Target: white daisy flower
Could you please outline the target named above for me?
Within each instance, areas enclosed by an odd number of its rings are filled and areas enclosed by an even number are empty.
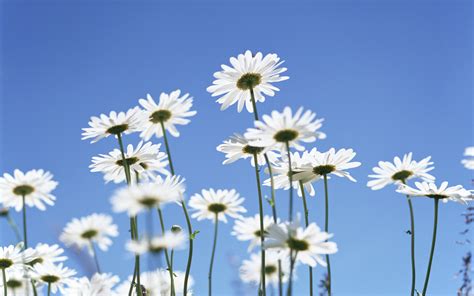
[[[32,290],[31,285],[31,280],[27,277],[23,268],[12,268],[6,270],[6,281],[7,291],[8,295],[20,295],[29,296],[34,294],[29,290]],[[3,280],[0,280],[0,295],[4,296]],[[27,291],[32,293],[26,293]]]
[[[130,143],[125,152],[125,160],[129,167],[132,176],[132,180],[135,184],[137,174],[140,180],[147,180],[152,177],[156,176],[156,173],[160,173],[164,175],[170,175],[166,167],[168,164],[167,155],[163,152],[159,151],[161,144],[153,144],[150,142],[143,143],[141,140],[135,149]],[[92,158],[92,163],[89,167],[92,172],[102,172],[104,175],[104,180],[107,182],[113,181],[115,183],[120,183],[126,181],[124,162],[120,149],[115,149],[108,154],[101,154]]]
[[[319,152],[315,147],[312,150],[303,154],[304,161],[307,163],[302,166],[294,169],[301,172],[295,174],[294,177],[297,180],[302,180],[305,182],[313,182],[318,180],[324,176],[331,174],[341,177],[345,177],[354,182],[357,182],[346,170],[358,167],[362,164],[359,162],[352,162],[352,160],[357,154],[351,149],[341,149],[337,151],[333,148],[326,152]]]
[[[271,116],[267,115],[263,115],[262,120],[254,121],[255,128],[249,128],[244,135],[252,146],[261,147],[268,147],[272,149],[279,149],[286,152],[286,144],[300,151],[305,149],[299,142],[311,143],[317,140],[326,138],[325,133],[318,131],[322,126],[323,119],[316,119],[316,114],[307,109],[303,114],[303,107],[299,108],[294,116],[290,107],[285,107],[282,113],[276,111],[272,111]]]
[[[134,217],[139,213],[151,209],[162,208],[165,204],[181,200],[181,197],[185,190],[183,182],[185,180],[179,176],[168,176],[164,179],[158,176],[151,182],[137,184],[117,190],[113,197],[111,199],[112,206],[114,212],[127,212],[129,216]]]
[[[416,189],[404,184],[400,184],[399,189],[398,187],[397,192],[408,195],[413,196],[425,196],[430,198],[439,199],[444,202],[453,201],[458,202],[466,205],[468,201],[472,201],[473,197],[472,193],[468,190],[459,185],[448,187],[448,182],[444,181],[438,188],[435,183],[425,182],[415,182]]]
[[[201,194],[197,193],[192,196],[189,201],[189,206],[196,211],[192,215],[193,218],[197,218],[198,221],[205,219],[209,219],[214,221],[217,214],[218,220],[227,223],[227,215],[233,218],[239,218],[241,217],[240,213],[245,213],[246,209],[242,205],[244,198],[241,198],[235,189],[227,190],[220,189],[216,190],[212,189],[207,190],[202,189]]]
[[[213,97],[220,96],[217,102],[222,105],[220,110],[225,110],[231,105],[237,103],[238,112],[242,111],[244,103],[248,112],[253,113],[253,105],[251,99],[251,91],[254,94],[256,102],[265,102],[265,96],[275,96],[275,91],[279,91],[278,87],[273,86],[273,83],[286,80],[290,77],[279,75],[288,69],[279,66],[285,61],[280,61],[280,58],[275,54],[267,54],[264,58],[260,51],[254,57],[249,49],[243,54],[239,54],[237,58],[231,56],[230,61],[232,66],[222,65],[222,71],[213,73],[216,80],[213,81],[213,85],[208,87],[207,91],[211,93]]]
[[[42,243],[38,243],[35,248],[29,248],[25,250],[25,253],[29,259],[25,264],[34,265],[38,263],[55,263],[67,260],[67,256],[63,256],[64,250],[56,244],[50,245]]]
[[[31,170],[25,173],[17,169],[13,172],[13,176],[7,173],[0,177],[0,202],[2,202],[5,207],[11,208],[15,208],[16,211],[22,211],[23,205],[22,196],[25,196],[25,204],[30,207],[35,207],[43,211],[46,209],[45,204],[52,206],[57,198],[50,193],[57,187],[58,183],[52,180],[53,176],[52,174],[43,170]]]
[[[10,245],[6,247],[0,247],[0,270],[4,269],[5,270],[10,269],[22,268],[24,260],[29,260],[29,258],[25,256],[28,254],[23,252],[22,253],[23,245],[24,244],[20,243],[15,246],[14,245]]]
[[[467,158],[462,160],[461,162],[467,169],[474,170],[474,146],[470,146],[465,149],[464,156],[468,157]]]
[[[130,109],[126,112],[121,112],[117,113],[114,111],[110,112],[109,117],[105,114],[101,114],[100,117],[92,116],[90,119],[88,128],[83,128],[82,139],[83,140],[92,138],[91,143],[94,143],[98,141],[111,135],[118,136],[122,134],[129,134],[138,131],[140,121],[139,120],[139,116],[141,111],[138,107],[134,107],[136,108]]]
[[[180,97],[181,91],[178,89],[169,94],[163,93],[160,94],[159,103],[156,103],[150,94],[147,94],[147,99],[140,99],[139,104],[146,110],[142,111],[140,130],[142,131],[140,136],[146,140],[148,140],[154,135],[159,138],[163,137],[163,126],[173,137],[179,137],[180,134],[176,128],[176,125],[186,125],[191,121],[187,118],[195,115],[197,111],[190,111],[194,100],[187,93]]]
[[[424,181],[431,182],[435,181],[435,177],[427,173],[435,168],[431,166],[434,163],[430,161],[431,157],[427,157],[418,162],[412,159],[412,152],[404,155],[401,160],[398,156],[394,158],[393,163],[386,161],[379,161],[378,166],[373,168],[374,174],[368,176],[375,179],[368,181],[367,186],[374,190],[379,190],[390,184],[394,184],[398,185],[412,178],[419,178]]]
[[[248,249],[249,252],[252,251],[255,246],[259,246],[261,243],[260,217],[261,215],[257,214],[252,217],[243,217],[236,220],[231,234],[237,237],[238,240],[243,241],[251,241]],[[273,223],[273,218],[269,216],[264,216],[263,219],[264,228],[266,233],[266,229]]]
[[[270,162],[273,162],[277,159],[278,155],[274,152],[266,148],[260,147],[251,146],[246,138],[236,132],[235,134],[218,146],[217,146],[216,150],[225,154],[226,160],[224,160],[223,164],[229,164],[234,162],[240,159],[245,159],[250,158],[250,162],[253,167],[254,165],[254,153],[257,154],[257,161],[260,166],[267,164],[264,156],[265,152]]]
[[[68,246],[68,247],[73,245],[80,249],[84,247],[88,249],[90,255],[93,255],[93,248],[92,244],[95,243],[102,251],[107,251],[112,242],[111,237],[118,237],[118,227],[114,224],[111,216],[104,214],[99,214],[95,213],[93,214],[79,219],[75,218],[70,222],[66,226],[63,230],[63,232],[60,236],[60,240]]]
[[[167,249],[175,249],[173,250],[182,249],[185,247],[185,242],[187,241],[187,237],[184,233],[180,232],[167,231],[162,235],[156,236],[152,238],[145,237],[137,241],[133,240],[129,241],[126,246],[126,249],[132,253],[141,255],[148,252],[153,253],[159,253]]]
[[[120,296],[113,291],[114,287],[119,281],[119,277],[115,275],[108,273],[95,273],[90,279],[86,277],[77,278],[67,284],[69,285],[64,289],[64,295],[75,296]]]
[[[278,261],[280,260],[281,264],[282,282],[284,283],[288,281],[290,270],[290,263],[288,257],[284,258],[278,252],[269,250],[265,254],[265,275],[267,287],[270,283],[274,286],[277,286],[279,282],[278,271]],[[255,253],[250,255],[250,260],[244,260],[242,265],[239,270],[240,276],[243,282],[248,283],[260,284],[261,278],[261,253]]]
[[[56,293],[58,290],[62,295],[66,295],[64,289],[66,284],[68,284],[76,273],[74,270],[64,267],[62,263],[56,264],[48,264],[40,263],[34,265],[32,269],[32,278],[48,286],[49,285],[52,293]]]
[[[334,235],[323,231],[314,223],[309,224],[308,227],[304,228],[300,227],[298,222],[292,222],[294,223],[282,225],[274,224],[268,228],[268,240],[264,242],[265,248],[275,248],[284,252],[289,256],[290,251],[293,251],[293,254],[297,254],[296,260],[311,267],[315,267],[318,263],[323,266],[327,266],[321,255],[335,254],[338,251],[336,243],[326,241]]]

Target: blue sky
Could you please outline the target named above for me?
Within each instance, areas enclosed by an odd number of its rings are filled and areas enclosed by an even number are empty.
[[[52,172],[60,184],[56,191],[57,203],[45,212],[29,210],[31,242],[55,243],[63,226],[72,218],[96,212],[111,213],[109,198],[117,186],[103,184],[102,175],[88,173],[91,156],[114,149],[117,143],[111,138],[92,145],[80,139],[81,128],[86,127],[89,116],[132,108],[147,93],[157,95],[179,88],[194,95],[196,115],[190,125],[180,128],[181,137],[170,140],[177,172],[187,178],[187,196],[204,188],[236,188],[246,199],[245,204],[251,214],[258,212],[254,173],[246,160],[227,166],[220,165],[224,157],[214,149],[223,140],[234,132],[242,132],[252,124],[252,113],[237,113],[234,106],[223,112],[206,91],[220,65],[247,49],[281,55],[291,79],[279,84],[280,92],[259,106],[259,113],[264,114],[288,106],[309,108],[326,119],[323,129],[329,138],[316,144],[317,149],[353,148],[362,166],[352,171],[357,183],[337,178],[330,179],[331,227],[340,250],[332,259],[334,292],[338,295],[407,295],[410,282],[409,237],[405,232],[409,226],[407,200],[391,188],[373,192],[366,187],[367,176],[379,160],[390,160],[395,156],[412,151],[417,160],[431,154],[436,168],[433,172],[439,181],[444,180],[469,187],[472,174],[459,164],[464,148],[472,144],[472,6],[470,1],[276,1],[146,1],[2,1],[2,72],[0,170],[6,172],[43,168]],[[432,295],[453,295],[460,282],[455,276],[466,248],[455,244],[463,227],[463,205],[443,204],[440,208],[439,236],[429,289]],[[239,295],[233,283],[237,279],[236,266],[230,264],[246,258],[247,245],[230,236],[232,222],[220,228],[215,277],[215,295]],[[416,218],[418,289],[422,287],[431,237],[433,204],[429,199],[415,199],[414,204]],[[207,294],[207,270],[211,249],[212,229],[210,221],[203,221],[194,225],[199,230],[192,272],[196,282],[196,295]],[[104,269],[125,278],[132,269],[132,258],[125,253],[123,245],[127,237],[127,217],[113,215],[122,233],[108,253],[99,254]],[[310,199],[310,219],[323,225],[323,184],[316,184],[317,196]],[[87,261],[71,253],[70,265],[86,275],[91,269]],[[166,209],[167,224],[184,223],[180,209],[172,206]],[[296,290],[300,296],[307,293],[306,268],[299,268]],[[10,230],[3,221],[0,225],[0,242],[4,244],[13,242]],[[286,213],[287,192],[278,192],[279,212]],[[177,253],[177,267],[184,269],[186,250]],[[139,139],[135,135],[125,138],[126,143],[136,143]],[[325,269],[318,267],[315,273],[318,281]],[[295,204],[299,212],[303,208],[299,199]]]

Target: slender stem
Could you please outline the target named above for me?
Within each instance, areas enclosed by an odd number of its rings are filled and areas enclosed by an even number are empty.
[[[4,289],[4,295],[7,296],[7,284],[6,275],[5,268],[2,268],[3,285]]]
[[[21,242],[22,240],[22,238],[19,231],[18,227],[13,219],[10,215],[11,214],[7,213],[6,216],[7,221],[10,226],[12,229],[18,242]]]
[[[257,110],[256,102],[254,94],[254,92],[253,88],[250,88],[251,101],[252,103],[253,108],[253,112],[255,120],[259,120],[259,118]]]
[[[307,206],[306,197],[304,188],[303,183],[302,181],[299,181],[299,186],[301,191],[303,202],[305,217],[305,226],[308,227],[309,223],[309,212]],[[308,266],[309,274],[310,295],[311,296],[313,295],[313,270],[311,266]]]
[[[25,199],[25,195],[22,195],[22,204],[23,222],[23,233],[24,249],[27,249],[28,247],[27,232],[26,207]]]
[[[325,198],[325,232],[328,232],[329,226],[329,202],[328,191],[327,176],[325,173],[324,178]],[[329,255],[326,255],[327,267],[328,278],[327,285],[328,295],[331,296],[332,283],[331,280],[331,271],[330,260]]]
[[[288,171],[289,183],[289,221],[292,222],[293,218],[293,176],[292,165],[290,148],[289,146],[289,142],[286,142],[286,146],[288,161],[288,165],[289,173]]]
[[[293,250],[291,250],[290,253],[290,268],[289,281],[288,285],[287,296],[291,296],[292,294],[293,279],[293,275],[294,267],[296,259],[298,252],[296,252],[294,258],[293,255]]]
[[[174,279],[173,272],[173,267],[169,257],[168,251],[166,248],[164,251],[167,265],[170,277],[171,289],[171,295],[175,295]],[[162,232],[163,236],[165,232],[165,227],[163,218],[163,214],[161,208],[158,208],[158,210],[159,218]]]
[[[131,178],[130,169],[126,158],[125,153],[124,147],[121,134],[117,134],[117,137],[121,153],[122,159],[122,164],[124,167],[125,174],[126,178],[127,184],[130,184],[131,182]]]
[[[210,296],[212,295],[212,274],[214,259],[216,247],[218,230],[218,214],[215,215],[214,235],[213,244],[211,257],[209,269],[208,278],[209,291],[208,294]]]
[[[128,296],[131,296],[132,294],[133,289],[133,285],[135,282],[137,274],[137,270],[135,267],[133,277],[132,279],[131,286],[130,285]]]
[[[422,295],[426,295],[427,290],[428,286],[431,269],[433,258],[435,248],[437,231],[438,217],[438,212],[439,198],[434,198],[434,219],[433,234],[431,248],[429,262],[428,266],[425,280]]]
[[[263,212],[263,199],[262,195],[260,178],[259,171],[258,158],[257,153],[254,153],[254,163],[256,178],[259,202],[260,233],[261,251],[261,284],[262,284],[261,288],[264,296],[266,295],[266,290],[265,267],[265,259],[264,240],[264,236],[265,230],[263,220],[264,219]]]
[[[414,217],[414,213],[412,204],[411,199],[409,195],[407,195],[407,201],[409,206],[410,216],[410,222],[411,228],[410,232],[411,242],[411,263],[412,273],[411,286],[411,290],[410,295],[413,296],[415,295],[416,276],[415,257],[415,234]],[[404,180],[403,183],[405,184]]]
[[[162,130],[164,141],[167,153],[169,164],[170,170],[173,176],[175,173],[174,169],[171,155],[168,141],[167,136],[166,129],[165,129],[163,121],[160,121],[160,123]]]
[[[98,259],[97,253],[93,242],[91,241],[93,240],[89,240],[89,241],[93,255],[93,256],[97,271],[97,273],[101,273],[100,265]]]
[[[51,283],[48,283],[47,294],[49,296],[50,296],[51,292]]]

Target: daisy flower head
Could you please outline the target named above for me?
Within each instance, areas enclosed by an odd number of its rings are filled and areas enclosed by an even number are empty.
[[[280,260],[281,264],[282,282],[284,283],[288,281],[290,270],[290,263],[288,258],[283,258],[277,251],[268,250],[265,254],[265,269],[266,284],[275,286],[279,283],[278,270],[278,261]],[[261,279],[261,253],[255,253],[250,255],[250,259],[244,260],[239,270],[241,280],[246,283],[259,284]]]
[[[217,146],[216,150],[225,154],[226,160],[224,160],[223,164],[229,164],[234,162],[240,159],[245,159],[250,158],[250,162],[252,166],[255,166],[254,159],[254,154],[256,154],[258,163],[261,166],[266,164],[266,160],[264,154],[266,154],[270,162],[275,162],[278,156],[275,152],[263,147],[258,147],[250,145],[248,140],[243,136],[235,132],[235,134],[218,146]]]
[[[58,291],[63,295],[67,295],[64,291],[65,286],[72,281],[72,277],[76,274],[76,271],[63,266],[62,262],[58,264],[44,263],[40,263],[35,265],[32,269],[32,278],[39,282],[50,286],[52,294]]]
[[[238,240],[243,241],[250,241],[248,251],[252,251],[255,246],[259,246],[261,243],[261,238],[262,234],[260,228],[260,215],[256,214],[255,216],[249,217],[243,217],[236,220],[231,234],[237,237]],[[263,216],[264,236],[267,228],[274,223],[272,217],[268,216]]]
[[[55,263],[67,260],[67,256],[63,256],[64,250],[56,244],[50,245],[42,243],[38,243],[35,248],[29,248],[24,251],[26,255],[29,259],[27,262],[25,259],[25,263],[32,266],[38,263]]]
[[[111,201],[114,212],[127,212],[130,217],[132,217],[143,211],[160,208],[166,204],[172,202],[180,201],[185,190],[184,185],[184,179],[179,176],[168,176],[165,178],[158,176],[149,182],[136,184],[126,187],[120,189],[112,196]]]
[[[298,221],[297,221],[283,225],[273,224],[268,229],[268,240],[264,243],[265,248],[273,248],[288,253],[292,250],[294,254],[298,254],[295,260],[312,267],[315,267],[318,263],[323,266],[327,266],[321,255],[335,254],[338,251],[336,243],[326,241],[333,236],[333,235],[323,231],[314,223],[309,224],[308,227],[304,228],[300,227]]]
[[[473,197],[472,192],[463,188],[463,186],[459,185],[448,187],[448,182],[444,181],[438,188],[435,183],[427,182],[415,182],[416,189],[404,184],[400,184],[399,189],[398,187],[397,192],[407,195],[414,196],[423,196],[431,198],[438,199],[444,202],[453,201],[458,202],[466,205],[468,201],[472,201]]]
[[[127,250],[135,254],[139,254],[140,255],[149,252],[153,254],[159,253],[167,249],[174,250],[183,249],[187,240],[187,236],[182,232],[167,231],[162,235],[156,236],[151,238],[145,237],[139,240],[132,240],[128,242],[126,246]]]
[[[189,206],[196,211],[192,215],[193,218],[197,218],[198,221],[205,219],[215,220],[217,218],[227,224],[227,216],[234,218],[240,218],[241,214],[247,211],[242,205],[244,198],[240,196],[235,189],[228,190],[226,189],[221,189],[215,190],[211,188],[207,190],[203,189],[201,193],[197,193],[192,196],[189,201]]]
[[[6,281],[7,291],[8,295],[24,295],[25,292],[32,283],[25,273],[25,269],[21,268],[6,269]],[[4,296],[3,289],[3,281],[0,281],[0,295]],[[27,294],[24,296],[28,296],[31,294]]]
[[[120,296],[113,291],[114,287],[119,281],[119,277],[115,275],[108,273],[95,273],[91,278],[83,277],[75,279],[69,282],[67,286],[64,290],[64,295],[77,296]]]
[[[75,218],[65,226],[61,235],[60,236],[60,240],[68,246],[75,246],[80,249],[86,246],[91,256],[93,253],[93,243],[97,244],[102,251],[107,251],[112,242],[111,237],[118,237],[118,227],[114,224],[111,216],[104,214],[99,214],[95,213],[93,214],[79,219]]]
[[[125,162],[119,149],[115,149],[108,154],[101,154],[92,158],[92,163],[89,167],[92,172],[102,172],[104,175],[104,179],[107,183],[111,181],[115,183],[120,183],[126,181],[125,168],[125,164],[127,164],[133,177],[131,181],[135,182],[135,175],[142,180],[147,180],[159,173],[165,175],[170,175],[166,167],[168,164],[167,155],[163,152],[159,150],[161,145],[162,144],[153,144],[150,142],[146,142],[140,141],[138,145],[134,148],[132,144],[129,144],[125,152]]]
[[[222,65],[222,71],[214,72],[215,81],[214,79],[213,84],[206,89],[213,97],[220,96],[217,101],[221,106],[221,110],[225,110],[230,106],[237,103],[238,112],[241,112],[245,104],[247,111],[253,113],[252,93],[255,98],[255,102],[265,102],[265,96],[274,96],[279,89],[272,84],[274,83],[286,80],[290,77],[279,75],[288,69],[279,66],[284,62],[275,54],[267,54],[264,58],[262,52],[257,52],[254,56],[251,51],[247,50],[244,54],[239,54],[237,58],[231,56],[230,61],[232,66]]]
[[[59,185],[56,181],[52,180],[53,176],[52,174],[43,170],[31,170],[25,173],[17,169],[15,169],[13,175],[6,173],[0,179],[0,200],[6,208],[15,208],[16,211],[21,211],[23,207],[22,197],[25,196],[25,204],[30,207],[35,207],[43,211],[46,209],[45,204],[52,206],[57,198],[50,193]]]
[[[333,148],[332,148],[326,152],[321,152],[314,148],[310,151],[304,153],[303,157],[307,163],[301,166],[296,168],[296,170],[301,172],[295,174],[294,178],[298,180],[304,180],[304,182],[313,182],[318,180],[322,177],[331,174],[341,177],[345,177],[354,182],[357,182],[346,170],[358,167],[362,164],[351,160],[357,155],[352,149],[341,149],[337,151]]]
[[[474,170],[474,146],[470,146],[465,149],[464,156],[466,156],[466,159],[463,159],[461,162],[467,169]]]
[[[0,270],[4,270],[12,268],[13,269],[24,266],[23,265],[23,258],[27,259],[29,258],[25,258],[25,254],[26,253],[22,252],[23,246],[23,245],[24,244],[20,243],[16,245],[10,245],[6,247],[0,247]]]
[[[105,114],[101,114],[99,117],[95,116],[91,116],[89,123],[89,127],[83,129],[82,140],[88,139],[92,139],[91,143],[99,142],[98,141],[111,135],[118,136],[122,134],[129,134],[138,131],[140,121],[139,120],[140,109],[138,107],[134,107],[136,108],[130,109],[126,112],[119,112],[111,111],[108,116]]]
[[[252,146],[261,147],[267,147],[271,149],[279,149],[282,151],[286,151],[286,145],[303,152],[304,148],[300,142],[309,143],[317,140],[326,138],[326,134],[318,130],[322,127],[323,119],[316,119],[316,114],[307,109],[304,113],[301,106],[294,115],[290,107],[285,107],[283,112],[272,111],[271,115],[263,115],[262,120],[254,121],[255,128],[249,128],[244,135],[249,141]]]
[[[396,184],[398,185],[405,182],[410,179],[417,178],[427,182],[434,182],[435,177],[427,173],[435,168],[431,165],[434,163],[430,161],[431,157],[429,156],[418,162],[412,159],[412,152],[404,155],[401,160],[398,156],[394,157],[393,163],[388,161],[379,161],[378,166],[373,168],[374,173],[368,176],[375,179],[368,181],[367,186],[374,190],[379,190],[390,184]]]
[[[158,105],[154,100],[150,94],[147,94],[147,99],[140,99],[139,103],[144,109],[141,116],[140,135],[143,139],[148,140],[154,135],[159,138],[163,137],[163,129],[168,131],[173,137],[179,137],[180,134],[175,125],[187,125],[190,121],[189,117],[193,116],[198,112],[190,110],[193,103],[193,98],[188,95],[187,93],[181,96],[181,91],[178,89],[169,94],[161,92]]]

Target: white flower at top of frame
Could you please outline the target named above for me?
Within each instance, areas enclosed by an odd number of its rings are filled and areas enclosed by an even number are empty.
[[[252,251],[255,246],[259,246],[261,243],[260,217],[261,215],[257,214],[255,216],[247,217],[243,217],[235,220],[235,223],[233,227],[232,235],[236,236],[238,240],[243,241],[250,241],[248,251]],[[274,223],[273,217],[267,216],[263,216],[264,233],[270,225]]]
[[[284,62],[275,54],[267,54],[264,58],[262,53],[258,52],[253,56],[251,51],[247,50],[244,54],[239,54],[237,58],[231,56],[230,61],[232,66],[222,65],[222,70],[214,73],[215,80],[212,85],[207,88],[207,91],[211,93],[213,97],[220,96],[217,101],[221,106],[221,110],[225,110],[230,106],[237,103],[238,112],[241,112],[245,104],[247,111],[253,113],[253,107],[250,90],[252,89],[255,97],[255,102],[265,102],[265,96],[274,96],[279,89],[272,84],[274,83],[286,80],[290,77],[279,75],[288,69],[279,66]]]
[[[148,252],[153,253],[159,253],[166,249],[172,250],[170,249],[178,250],[184,248],[187,237],[183,232],[176,233],[171,231],[167,231],[162,235],[156,236],[151,238],[145,237],[137,241],[133,240],[129,241],[126,245],[126,249],[132,253],[141,255]]]
[[[326,152],[320,152],[314,147],[310,152],[305,151],[302,157],[306,163],[301,166],[296,168],[299,172],[294,175],[295,180],[304,180],[304,182],[313,182],[322,178],[323,176],[331,174],[341,177],[345,177],[354,182],[357,182],[346,170],[358,167],[362,164],[359,162],[352,162],[352,160],[357,154],[351,149],[341,149],[337,151],[333,148]]]
[[[162,144],[153,144],[150,142],[143,143],[141,140],[135,149],[130,143],[125,152],[125,160],[130,169],[132,181],[135,184],[137,174],[140,180],[147,180],[159,173],[165,175],[170,175],[166,167],[168,164],[167,155],[159,150],[161,145]],[[120,149],[115,149],[108,154],[101,154],[92,158],[92,163],[89,167],[92,172],[102,172],[104,175],[104,180],[107,182],[113,181],[115,183],[120,183],[126,181],[124,162]]]
[[[25,261],[27,264],[32,265],[39,263],[55,263],[67,260],[67,256],[63,256],[64,250],[56,244],[50,245],[42,243],[38,243],[35,248],[29,248],[24,251],[29,259],[28,261]]]
[[[45,204],[52,206],[57,198],[50,193],[57,187],[58,183],[52,180],[53,176],[52,174],[43,170],[31,170],[25,173],[15,168],[13,175],[6,173],[0,179],[0,202],[6,207],[11,208],[15,208],[16,211],[21,211],[23,207],[22,196],[25,196],[25,204],[30,207],[35,207],[43,211],[46,209]]]
[[[201,193],[197,193],[192,196],[189,201],[189,206],[195,211],[192,215],[193,218],[197,218],[198,221],[205,219],[208,219],[214,221],[217,214],[219,220],[227,223],[226,215],[235,218],[240,218],[242,213],[247,211],[242,205],[244,198],[240,196],[235,189],[228,190],[226,189],[221,189],[215,190],[211,188],[207,190],[203,189]]]
[[[439,199],[444,202],[453,201],[465,204],[468,202],[473,200],[473,195],[471,191],[465,189],[463,186],[459,185],[448,187],[448,182],[444,181],[438,188],[435,183],[425,182],[415,182],[416,189],[404,184],[400,184],[399,189],[398,187],[397,192],[408,195],[413,196],[423,196],[431,198],[435,198]]]
[[[68,246],[75,246],[78,248],[86,247],[91,255],[93,254],[93,248],[92,243],[96,243],[102,251],[107,251],[112,242],[111,237],[118,237],[118,227],[114,224],[111,216],[103,214],[94,213],[88,216],[83,217],[79,219],[75,218],[65,226],[61,235],[60,236],[60,240]]]
[[[283,225],[273,224],[268,229],[268,239],[264,243],[265,248],[275,248],[285,253],[284,257],[289,255],[292,250],[294,255],[297,252],[296,260],[311,267],[315,267],[318,263],[323,266],[327,266],[321,255],[335,254],[338,251],[336,243],[328,241],[333,235],[323,231],[314,223],[309,224],[308,227],[304,228],[299,226],[299,221],[295,221],[292,223],[287,223]]]
[[[284,283],[288,281],[290,270],[290,263],[288,259],[290,257],[284,257],[279,253],[270,249],[265,252],[265,270],[266,284],[275,286],[279,283],[278,270],[278,261],[280,260],[281,264],[282,282]],[[250,254],[250,259],[244,260],[239,270],[240,276],[243,282],[250,283],[259,284],[261,277],[261,253]],[[293,275],[293,279],[296,277]]]
[[[121,213],[122,212],[127,212],[130,217],[132,217],[144,211],[154,209],[161,208],[166,204],[172,202],[180,201],[185,190],[184,183],[184,179],[179,176],[167,176],[166,178],[158,177],[151,179],[150,182],[136,184],[122,188],[116,191],[111,200],[113,211]]]
[[[75,296],[121,296],[114,292],[113,288],[119,281],[119,277],[115,275],[108,273],[95,273],[90,279],[86,277],[77,278],[69,282],[67,286],[64,291],[64,295]]]
[[[466,156],[466,159],[463,159],[461,162],[467,169],[474,170],[474,146],[469,146],[471,147],[467,147],[465,150],[464,156]]]
[[[62,295],[66,295],[64,292],[65,285],[74,279],[71,278],[76,274],[76,271],[63,266],[62,262],[58,264],[46,263],[38,263],[33,266],[31,274],[32,278],[40,282],[51,286],[51,292],[55,294],[58,290]]]
[[[19,268],[24,267],[23,260],[29,260],[29,257],[26,257],[27,253],[22,252],[23,246],[24,244],[20,243],[15,246],[11,245],[4,247],[0,247],[0,269],[11,269]]]
[[[303,152],[304,148],[300,142],[309,143],[317,140],[326,138],[325,133],[318,131],[322,126],[323,119],[316,119],[316,114],[307,109],[303,114],[303,107],[299,108],[294,115],[290,107],[285,107],[283,112],[272,111],[270,115],[263,115],[261,120],[254,122],[255,128],[249,128],[244,135],[252,146],[261,147],[265,147],[273,149],[279,149],[286,152],[286,143],[298,150]]]
[[[88,139],[92,139],[90,143],[94,143],[98,141],[111,135],[116,136],[120,134],[127,134],[138,131],[140,120],[139,122],[139,118],[141,110],[137,107],[130,109],[126,112],[119,112],[111,111],[108,116],[105,114],[101,114],[99,117],[95,116],[91,116],[89,123],[89,127],[83,129],[82,140]]]
[[[187,93],[181,96],[181,91],[178,89],[169,94],[165,93],[160,93],[159,104],[156,103],[150,94],[147,94],[147,99],[140,99],[139,104],[145,109],[142,113],[140,127],[141,133],[140,135],[143,139],[148,140],[154,135],[159,138],[163,137],[162,124],[164,125],[165,130],[175,137],[179,137],[180,134],[175,125],[187,125],[190,121],[189,117],[193,116],[198,112],[190,110],[193,104],[193,98],[188,95]]]
[[[259,165],[261,166],[266,164],[266,160],[264,156],[265,152],[270,162],[275,162],[278,156],[277,153],[266,148],[260,147],[251,146],[246,138],[239,134],[235,133],[235,134],[218,146],[217,146],[216,150],[225,154],[226,160],[224,160],[223,164],[229,164],[234,162],[240,159],[245,159],[250,158],[250,162],[253,167],[254,165],[254,153],[257,154],[257,160]]]
[[[435,177],[427,173],[435,168],[431,165],[434,163],[430,161],[431,157],[429,156],[418,162],[412,159],[412,152],[404,155],[401,160],[398,156],[394,157],[393,163],[386,161],[379,161],[378,166],[373,168],[374,173],[368,176],[375,179],[368,181],[367,186],[374,190],[379,190],[390,184],[394,184],[398,185],[412,178],[419,178],[428,182],[434,182]]]
[[[287,154],[283,153],[272,165],[274,186],[275,189],[282,189],[287,190],[290,188],[289,183],[289,164]],[[293,175],[302,171],[298,168],[300,168],[307,163],[306,159],[298,152],[290,153],[292,166],[291,166]],[[307,182],[307,180],[302,179],[304,190],[312,196],[316,195],[315,194],[315,190],[311,182]],[[293,188],[296,188],[298,196],[302,196],[300,185],[300,181],[293,178]],[[267,186],[271,186],[271,178],[264,180],[263,185]],[[268,172],[268,168],[264,171]]]

